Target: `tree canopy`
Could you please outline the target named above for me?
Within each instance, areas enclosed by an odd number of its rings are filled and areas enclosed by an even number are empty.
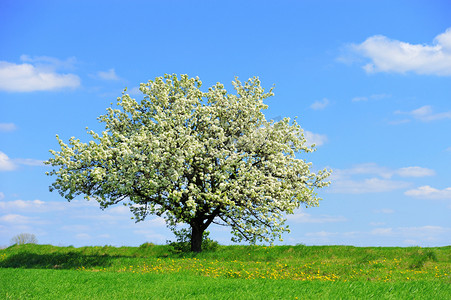
[[[329,173],[326,169],[313,173],[309,162],[295,156],[314,151],[314,146],[307,146],[302,128],[295,121],[285,118],[277,122],[266,120],[263,112],[268,106],[262,101],[273,95],[272,90],[265,93],[258,78],[252,78],[243,83],[236,78],[233,84],[236,94],[228,94],[223,85],[218,83],[204,92],[200,90],[202,83],[199,78],[190,78],[186,75],[178,76],[174,74],[156,78],[140,85],[143,99],[138,102],[125,92],[117,100],[117,108],[109,107],[106,114],[98,118],[105,126],[105,130],[99,134],[88,130],[93,139],[86,144],[72,136],[67,145],[57,136],[61,151],[49,150],[54,155],[46,163],[55,167],[49,174],[57,177],[49,190],[56,190],[69,201],[80,195],[94,199],[104,208],[121,202],[130,208],[136,221],[142,221],[149,215],[163,216],[169,226],[185,223],[191,227],[191,251],[201,251],[202,234],[211,223],[229,226],[233,235],[232,241],[272,242],[289,228],[285,224],[285,214],[290,214],[301,205],[316,206],[319,200],[314,190],[329,185],[325,180]]]

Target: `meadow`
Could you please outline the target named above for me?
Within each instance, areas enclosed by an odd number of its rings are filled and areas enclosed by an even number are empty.
[[[156,245],[147,242],[139,247],[61,247],[31,244],[15,245],[0,251],[0,299],[85,299],[89,298],[102,299],[260,299],[370,299],[451,299],[451,246],[430,248],[412,247],[364,247],[342,246],[220,246],[198,254],[181,252],[170,245]]]

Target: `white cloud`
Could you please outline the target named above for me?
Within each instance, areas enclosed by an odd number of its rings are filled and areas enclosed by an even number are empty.
[[[427,122],[445,119],[451,119],[451,111],[438,113],[434,113],[432,107],[428,105],[421,107],[417,109],[415,109],[409,112],[395,111],[395,114],[402,114],[411,116],[413,118],[423,122]]]
[[[413,189],[409,190],[404,193],[405,195],[420,198],[426,199],[451,200],[451,187],[446,188],[441,190],[434,188],[428,185],[424,186],[422,186],[415,189]]]
[[[305,236],[312,237],[326,237],[335,236],[339,234],[340,233],[329,232],[323,231],[319,231],[321,232],[314,232],[306,233]]]
[[[351,168],[347,169],[335,169],[333,175],[339,179],[349,177],[355,175],[376,175],[383,178],[388,179],[392,178],[395,174],[401,177],[419,177],[432,176],[436,174],[434,170],[417,166],[405,167],[397,169],[391,169],[386,167],[380,166],[375,163],[365,163],[356,165]]]
[[[134,228],[140,229],[143,230],[147,230],[153,228],[163,228],[167,227],[166,222],[163,217],[160,217],[156,216],[152,219],[147,219],[144,221],[133,224]]]
[[[345,217],[341,216],[331,216],[327,215],[313,216],[310,214],[301,211],[295,213],[291,215],[287,215],[287,220],[290,221],[297,223],[326,223],[343,222],[348,220]]]
[[[451,76],[451,28],[448,28],[445,32],[435,37],[432,45],[414,44],[391,39],[382,35],[377,35],[367,38],[363,43],[356,45],[351,45],[352,51],[370,60],[370,62],[362,67],[367,73],[382,72],[391,72],[400,73],[413,72],[419,74],[446,76]]]
[[[335,232],[331,232],[323,231],[306,233],[304,236],[309,238],[304,238],[303,241],[309,240],[309,242],[316,244],[320,243],[327,244],[350,244],[364,246],[380,246],[381,244],[392,245],[399,245],[400,240],[405,245],[433,246],[448,245],[449,241],[449,234],[451,234],[451,228],[431,225],[425,225],[427,226],[409,227],[380,227],[367,231]],[[377,243],[374,236],[379,236]]]
[[[83,199],[78,199],[76,200],[72,200],[69,202],[63,202],[66,203],[71,207],[84,208],[96,207],[97,209],[99,206],[99,205],[97,201],[93,200],[88,201]]]
[[[152,231],[145,231],[135,230],[137,231],[133,231],[133,233],[144,238],[146,241],[151,242],[158,244],[163,244],[168,240],[168,236],[170,235],[159,234],[161,233],[156,233]]]
[[[327,107],[329,104],[330,103],[328,99],[326,98],[325,98],[322,100],[316,101],[312,104],[310,106],[311,109],[316,110],[321,110]]]
[[[16,166],[6,154],[0,151],[0,171],[11,171],[16,169]]]
[[[370,234],[375,235],[379,235],[388,236],[386,235],[390,236],[394,234],[392,228],[376,228],[372,230],[371,230]]]
[[[451,232],[451,228],[441,227],[442,226],[425,225],[427,226],[411,227],[385,228],[376,228],[371,231],[370,234],[375,235],[397,237],[403,239],[409,244],[409,240],[418,240],[422,241],[422,243],[434,241],[441,239],[445,235]],[[415,242],[416,245],[421,243]]]
[[[374,163],[365,163],[363,164],[356,165],[348,169],[336,169],[332,168],[333,172],[331,176],[332,183],[329,192],[336,193],[345,193],[356,194],[369,193],[386,192],[409,187],[412,183],[392,179],[393,176],[406,177],[422,177],[435,175],[435,171],[430,169],[416,166],[392,169],[378,165]]]
[[[318,232],[309,232],[305,234],[305,237],[309,237],[310,242],[314,244],[333,244],[337,245],[342,244],[348,244],[348,242],[343,241],[349,238],[354,239],[361,235],[361,232],[356,231],[346,232],[336,232],[320,231]],[[330,239],[333,238],[335,239]]]
[[[172,237],[173,235],[167,227],[165,220],[161,217],[154,217],[153,219],[145,220],[147,221],[137,223],[132,225],[132,230],[135,235],[142,236],[145,240],[149,242],[160,243],[165,243],[168,239],[168,237]]]
[[[367,96],[354,97],[352,100],[352,102],[361,102],[371,100],[378,100],[391,97],[391,95],[387,94],[373,94],[367,97]]]
[[[65,225],[61,227],[61,230],[68,231],[76,232],[83,231],[88,231],[92,228],[88,225],[85,225],[75,224],[73,225]]]
[[[0,171],[12,171],[16,169],[17,165],[38,166],[45,166],[42,160],[30,159],[23,159],[19,158],[13,159],[9,158],[6,154],[0,151]]]
[[[393,214],[395,211],[392,209],[388,209],[384,208],[386,209],[381,209],[373,211],[376,213],[391,214]]]
[[[398,125],[408,123],[412,120],[406,119],[401,119],[403,120],[389,121],[388,124],[393,125]]]
[[[392,96],[390,94],[386,94],[384,93],[382,94],[372,94],[370,97],[370,99],[378,100],[388,98]]]
[[[109,208],[106,210],[109,214],[122,215],[130,215],[131,213],[129,208],[123,205],[117,205],[119,206],[114,206]]]
[[[45,203],[43,201],[39,200],[23,201],[25,200],[17,200],[13,201],[5,202],[0,202],[0,208],[4,209],[11,208],[18,208],[20,209],[32,207],[32,208],[36,208],[36,206],[41,206]]]
[[[98,77],[104,80],[119,80],[119,78],[115,72],[116,71],[112,68],[107,71],[99,71],[97,74]]]
[[[5,196],[3,192],[0,192],[0,200],[2,200],[6,197]]]
[[[418,241],[416,240],[410,239],[406,239],[408,240],[404,240],[403,243],[406,245],[410,246],[414,246],[418,245]]]
[[[22,200],[4,201],[0,202],[0,209],[3,211],[18,212],[16,211],[26,212],[30,212],[35,213],[42,212],[59,211],[67,209],[67,203],[63,202],[47,202],[36,199],[37,200]]]
[[[31,222],[31,218],[29,217],[16,214],[9,214],[1,216],[0,217],[0,222],[11,223],[15,225],[18,224],[24,224],[29,223]]]
[[[370,222],[369,225],[374,226],[381,226],[387,224],[384,222]]]
[[[429,240],[434,240],[438,236],[447,233],[451,233],[451,228],[441,227],[442,226],[425,225],[427,226],[411,227],[399,227],[397,230],[400,234],[404,236],[419,237],[427,238]]]
[[[142,93],[139,89],[139,87],[134,87],[129,90],[127,90],[127,91],[130,96],[137,97],[142,95]]]
[[[399,176],[404,177],[418,177],[433,176],[436,174],[434,170],[415,166],[411,167],[407,167],[398,169],[396,172]]]
[[[322,145],[327,142],[328,139],[326,135],[318,134],[308,131],[304,131],[304,135],[307,141],[307,144],[310,145],[315,144],[317,147]]]
[[[44,162],[42,160],[30,159],[23,159],[17,158],[19,159],[14,159],[13,161],[18,164],[30,166],[45,166]]]
[[[407,113],[415,117],[420,119],[432,114],[432,110],[431,106],[424,106]]]
[[[43,56],[34,56],[32,57],[28,55],[21,55],[19,59],[23,62],[27,62],[32,63],[36,66],[41,69],[47,70],[64,69],[68,69],[70,70],[76,68],[74,67],[77,62],[76,58],[75,57],[71,57],[65,60],[61,60],[53,57]]]
[[[368,97],[362,96],[360,97],[354,97],[352,100],[352,102],[357,102],[368,101]]]
[[[28,63],[17,64],[4,61],[0,61],[0,90],[11,92],[22,92],[45,91],[55,90],[65,88],[75,88],[80,86],[80,78],[74,74],[63,74],[57,73],[54,69],[60,66],[40,64],[35,65]],[[32,59],[27,56],[21,56],[21,60],[28,62],[45,61],[42,56],[40,59]],[[51,58],[46,57],[47,63],[51,62]],[[54,59],[53,63],[60,62],[59,60]]]
[[[370,179],[358,180],[332,180],[331,188],[330,192],[335,193],[363,194],[366,193],[376,193],[387,192],[395,190],[409,187],[411,184],[407,182],[390,180],[375,178],[368,178]]]
[[[0,123],[0,132],[8,132],[16,130],[17,128],[14,123]]]
[[[385,178],[391,178],[393,174],[393,171],[386,167],[379,166],[375,163],[365,163],[361,164],[355,165],[351,168],[347,169],[338,169],[334,170],[333,176],[340,177],[340,178],[344,177],[348,177],[352,175],[359,175],[363,174],[376,175]]]
[[[77,233],[75,237],[78,239],[84,240],[88,240],[92,238],[91,237],[89,234],[85,233],[79,233],[78,235]]]

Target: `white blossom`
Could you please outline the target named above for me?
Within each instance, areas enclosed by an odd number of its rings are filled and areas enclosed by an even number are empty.
[[[203,93],[200,89],[201,81],[197,78],[190,78],[186,75],[167,75],[139,85],[144,98],[139,102],[124,93],[117,101],[118,108],[108,108],[106,114],[98,117],[105,125],[105,130],[100,134],[88,130],[93,139],[88,144],[72,137],[67,145],[57,136],[61,151],[51,151],[53,157],[47,162],[56,168],[48,174],[57,177],[51,187],[70,201],[79,195],[97,200],[103,208],[123,201],[129,206],[137,221],[142,221],[148,214],[156,214],[165,217],[169,226],[182,222],[189,224],[193,229],[205,230],[212,222],[230,226],[236,242],[244,239],[252,243],[259,241],[273,241],[289,228],[284,225],[284,213],[291,213],[301,205],[317,206],[319,199],[313,190],[330,184],[324,180],[330,174],[326,169],[313,174],[310,170],[312,164],[296,157],[316,150],[307,146],[302,128],[293,120],[286,118],[278,122],[267,121],[262,111],[269,107],[262,101],[273,95],[272,90],[265,93],[258,78],[251,78],[243,84],[237,78],[233,83],[236,94],[228,94],[220,82]]]

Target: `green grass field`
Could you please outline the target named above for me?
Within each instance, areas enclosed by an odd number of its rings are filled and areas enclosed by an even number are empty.
[[[346,246],[219,246],[216,251],[207,251],[199,254],[189,253],[178,253],[167,245],[144,244],[140,247],[60,247],[28,244],[0,250],[0,299],[86,299],[90,298],[139,299],[324,299],[451,299],[451,247],[424,248],[416,247],[401,248],[397,247],[365,248]]]

